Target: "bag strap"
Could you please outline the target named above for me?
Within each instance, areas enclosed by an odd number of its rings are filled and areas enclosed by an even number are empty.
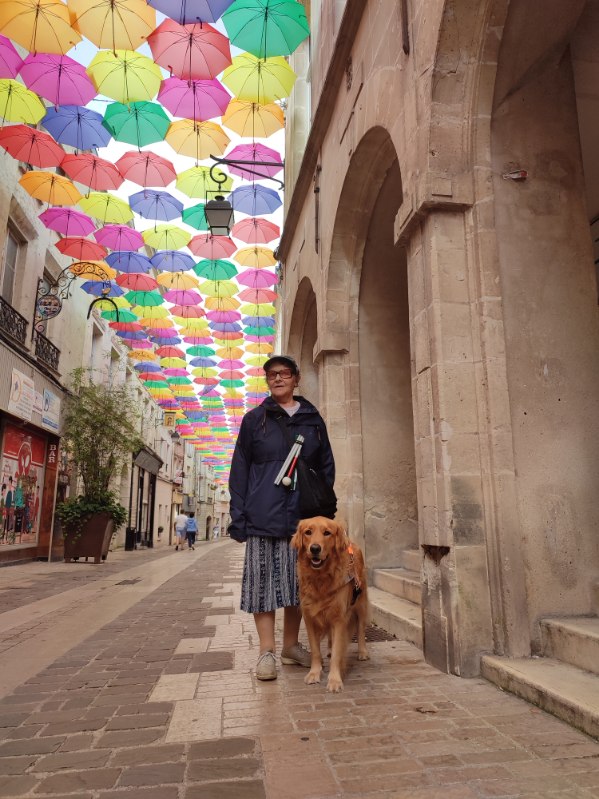
[[[274,415],[273,413],[273,417],[283,432],[285,439],[286,437],[287,443],[291,446],[295,443],[288,427],[285,423],[283,415]]]

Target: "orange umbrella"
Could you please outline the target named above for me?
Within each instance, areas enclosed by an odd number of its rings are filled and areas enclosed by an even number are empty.
[[[33,53],[39,52],[59,54],[64,54],[81,40],[81,36],[72,28],[69,10],[61,0],[1,0],[0,5],[0,32]]]
[[[82,195],[69,179],[52,172],[38,171],[26,172],[18,181],[32,197],[52,205],[65,206],[71,206],[76,204],[82,199]]]

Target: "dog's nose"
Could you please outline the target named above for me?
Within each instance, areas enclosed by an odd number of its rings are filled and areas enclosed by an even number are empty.
[[[310,550],[311,554],[316,555],[320,554],[321,548],[321,546],[317,544],[313,544],[310,546]]]

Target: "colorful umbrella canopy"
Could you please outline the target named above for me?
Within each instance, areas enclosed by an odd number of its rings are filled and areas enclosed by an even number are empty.
[[[245,305],[241,307],[241,312],[256,316],[267,314],[274,313],[274,307],[269,304],[277,297],[276,292],[266,288],[247,288],[239,292],[238,298],[252,304]],[[268,307],[261,305],[263,303],[269,303]]]
[[[49,167],[58,166],[65,157],[64,151],[49,134],[21,124],[7,126],[0,129],[0,145],[15,159],[37,167]]]
[[[142,236],[145,243],[157,250],[177,250],[186,246],[190,242],[191,236],[188,232],[174,225],[164,224],[156,227],[148,229],[142,232]]]
[[[194,260],[187,254],[180,251],[172,250],[156,252],[150,259],[153,267],[161,271],[177,272],[182,271],[187,271],[193,268],[195,264]]]
[[[238,47],[260,58],[288,55],[294,52],[301,42],[309,36],[310,30],[303,6],[295,0],[237,0],[223,15],[223,22],[232,43]]]
[[[86,281],[81,285],[81,289],[87,293],[97,296],[112,297],[117,297],[124,294],[123,290],[115,283],[111,281],[101,281]]]
[[[237,275],[237,281],[242,284],[252,288],[265,288],[278,284],[278,277],[272,272],[266,269],[247,269]]]
[[[101,244],[110,249],[117,250],[137,250],[145,244],[141,233],[125,225],[119,225],[109,224],[97,231],[94,235],[97,241]]]
[[[125,296],[128,301],[133,305],[139,305],[143,307],[148,307],[160,305],[164,303],[163,297],[156,291],[129,291]]]
[[[116,281],[119,286],[135,291],[149,291],[157,288],[158,284],[155,278],[151,277],[150,275],[138,273],[126,273],[117,276]]]
[[[43,202],[57,206],[69,206],[77,204],[82,197],[79,191],[70,180],[53,172],[37,171],[28,171],[20,178],[19,183],[31,196]]]
[[[238,293],[238,287],[234,282],[226,280],[204,280],[199,286],[200,293],[213,297],[231,297]]]
[[[100,48],[114,51],[118,49],[137,50],[156,26],[156,12],[142,0],[68,0],[68,5],[73,17],[73,27]]]
[[[93,221],[86,215],[70,208],[51,208],[40,214],[39,218],[47,228],[67,236],[71,235],[76,236],[85,236],[92,232],[95,228]]]
[[[182,218],[185,223],[198,230],[210,230],[205,215],[205,205],[202,203],[183,210]]]
[[[165,158],[148,151],[141,152],[134,151],[123,154],[116,163],[118,170],[126,179],[145,187],[166,186],[176,179],[176,172],[172,163]]]
[[[93,154],[87,153],[65,155],[60,166],[70,178],[95,190],[102,191],[110,189],[117,189],[123,182],[124,178],[114,164]]]
[[[0,36],[0,78],[16,78],[23,61],[21,57],[10,40],[10,39],[4,36]]]
[[[0,114],[6,121],[36,125],[43,117],[46,112],[46,108],[35,93],[29,90],[15,79],[0,79]]]
[[[62,239],[55,243],[56,248],[63,254],[81,260],[94,260],[99,261],[105,258],[108,250],[100,245],[83,237],[68,237]]]
[[[3,0],[0,4],[0,31],[30,52],[43,52],[64,54],[80,41],[81,37],[72,27],[68,7],[60,0]]]
[[[175,77],[164,79],[157,98],[173,116],[191,119],[195,122],[208,120],[225,112],[231,98],[229,94],[217,79],[185,81]]]
[[[55,105],[85,105],[95,97],[96,93],[95,88],[88,76],[83,65],[68,56],[49,53],[29,54],[24,61],[19,73],[26,86],[31,90]]]
[[[280,155],[277,151],[258,143],[252,143],[238,145],[227,154],[226,158],[231,161],[239,160],[245,162],[251,162],[246,165],[229,164],[230,172],[248,180],[254,180],[257,175],[272,177],[282,170],[283,166]]]
[[[123,224],[133,219],[133,213],[129,205],[121,199],[107,193],[97,192],[93,191],[79,201],[79,206],[91,216],[104,222]]]
[[[176,186],[179,190],[187,196],[193,198],[207,198],[209,192],[214,192],[222,188],[223,191],[227,191],[233,186],[233,180],[229,177],[221,184],[215,181],[210,174],[210,167],[204,166],[195,166],[180,173],[177,179]]]
[[[94,57],[88,66],[87,71],[99,93],[124,104],[137,101],[150,100],[157,94],[162,78],[162,74],[159,67],[149,58],[135,51],[124,49],[118,49],[114,51],[99,51]]]
[[[147,37],[155,62],[175,76],[186,80],[214,78],[231,64],[231,57],[229,40],[213,27],[205,23],[199,23],[182,25],[171,19],[166,19]]]
[[[234,276],[237,272],[235,265],[228,261],[219,259],[215,260],[203,259],[194,268],[194,272],[199,276],[212,281],[227,280]]]
[[[134,251],[121,251],[117,250],[109,254],[106,258],[107,263],[116,270],[126,273],[148,273],[152,267],[150,260],[147,256]]]
[[[241,265],[254,268],[262,268],[270,266],[275,266],[277,262],[271,249],[256,246],[241,249],[237,251],[233,257]]]
[[[54,137],[57,141],[71,146],[79,150],[88,150],[94,148],[107,146],[112,134],[102,125],[102,116],[96,112],[79,105],[66,105],[58,108],[48,108],[41,123]]]
[[[194,276],[177,272],[166,272],[157,276],[157,283],[165,287],[170,290],[171,289],[183,290],[187,289],[198,288],[198,280]]]
[[[280,106],[274,103],[262,104],[255,102],[241,101],[236,98],[231,100],[227,109],[222,118],[222,125],[228,128],[243,137],[260,138],[267,138],[284,127],[285,121],[284,113]]]
[[[228,258],[237,250],[237,246],[229,237],[218,237],[207,234],[205,235],[195,236],[189,243],[189,248],[193,254],[199,257],[210,259]]]
[[[139,148],[146,145],[158,142],[163,140],[170,125],[170,120],[161,105],[143,101],[124,105],[120,103],[113,103],[108,106],[105,113],[103,123],[105,127],[116,140],[135,145]]]
[[[228,7],[232,4],[233,0],[147,0],[149,5],[181,24],[200,22],[213,22],[217,21]]]
[[[157,190],[145,189],[130,196],[129,200],[131,209],[141,216],[145,218],[156,220],[167,221],[180,217],[183,210],[183,204],[173,196],[167,192]]]
[[[223,83],[229,88],[238,100],[263,104],[271,103],[288,97],[295,83],[296,75],[283,57],[279,56],[263,59],[259,59],[250,53],[244,53],[233,58],[231,66],[224,71],[222,78]]]
[[[166,135],[166,140],[176,152],[199,160],[208,158],[212,155],[222,155],[230,142],[229,138],[220,126],[213,122],[197,122],[187,119],[182,119],[172,123]]]
[[[229,196],[229,200],[234,210],[254,216],[262,214],[270,214],[277,210],[283,203],[277,191],[258,184],[242,185],[235,189]]]
[[[234,225],[231,231],[231,235],[235,238],[238,238],[245,242],[256,244],[267,243],[277,238],[280,234],[280,227],[266,219],[250,217],[242,220]]]

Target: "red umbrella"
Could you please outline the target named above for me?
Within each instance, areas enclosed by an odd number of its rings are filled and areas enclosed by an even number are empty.
[[[273,149],[259,143],[253,143],[249,144],[240,144],[233,148],[225,157],[229,160],[236,160],[260,163],[235,166],[231,164],[228,165],[229,172],[239,176],[248,180],[255,180],[257,176],[256,172],[264,176],[274,177],[283,168],[281,155]]]
[[[266,269],[247,269],[237,275],[236,280],[241,284],[254,288],[267,288],[267,287],[278,284],[278,278],[276,274]]]
[[[212,260],[224,259],[228,258],[238,249],[236,244],[228,237],[222,236],[213,236],[210,234],[203,234],[194,237],[189,243],[188,247],[194,255]]]
[[[193,305],[176,304],[169,310],[173,316],[184,318],[199,318],[205,316],[205,311],[198,305],[193,306]]]
[[[249,288],[240,292],[237,296],[245,302],[251,302],[256,304],[270,302],[277,298],[277,293],[271,290],[265,289],[257,289]]]
[[[70,154],[65,156],[60,167],[72,179],[98,191],[105,191],[109,189],[117,189],[123,183],[124,179],[114,164],[93,154],[86,153],[82,154]]]
[[[141,152],[135,151],[129,151],[116,161],[116,166],[125,178],[143,187],[165,187],[176,179],[176,172],[172,163],[165,158],[148,151]]]
[[[49,53],[34,53],[26,57],[19,71],[20,76],[27,87],[56,106],[61,105],[67,105],[86,106],[96,95],[96,90],[83,65],[68,56]]]
[[[44,168],[58,166],[65,157],[65,153],[51,135],[22,124],[8,126],[0,129],[0,145],[15,159],[31,165]]]
[[[257,217],[251,217],[242,220],[234,225],[230,233],[234,238],[238,238],[245,242],[253,244],[262,244],[267,243],[279,237],[281,228],[273,223],[263,218]]]
[[[174,77],[163,80],[157,99],[173,116],[186,118],[194,121],[206,121],[223,114],[228,106],[231,96],[218,80],[194,80],[186,81]]]
[[[147,39],[155,61],[177,77],[185,80],[214,78],[231,64],[230,40],[209,24],[199,23],[182,25],[171,19],[165,19]]]
[[[67,237],[58,241],[55,245],[62,254],[81,260],[93,260],[100,261],[104,259],[107,253],[107,249],[100,245],[83,237]]]
[[[180,348],[175,346],[169,345],[165,345],[160,347],[154,352],[161,357],[172,357],[185,358],[185,352]]]
[[[114,330],[123,332],[125,331],[136,332],[140,332],[144,329],[139,323],[133,322],[118,322],[114,321],[109,323],[109,326]],[[141,373],[137,375],[140,379],[144,379]],[[160,379],[157,377],[153,377],[151,378],[145,378],[148,379]],[[150,373],[153,375],[155,373]]]
[[[132,291],[150,291],[158,287],[158,285],[155,279],[148,275],[139,273],[125,273],[117,276],[116,281],[120,287],[126,288]]]

